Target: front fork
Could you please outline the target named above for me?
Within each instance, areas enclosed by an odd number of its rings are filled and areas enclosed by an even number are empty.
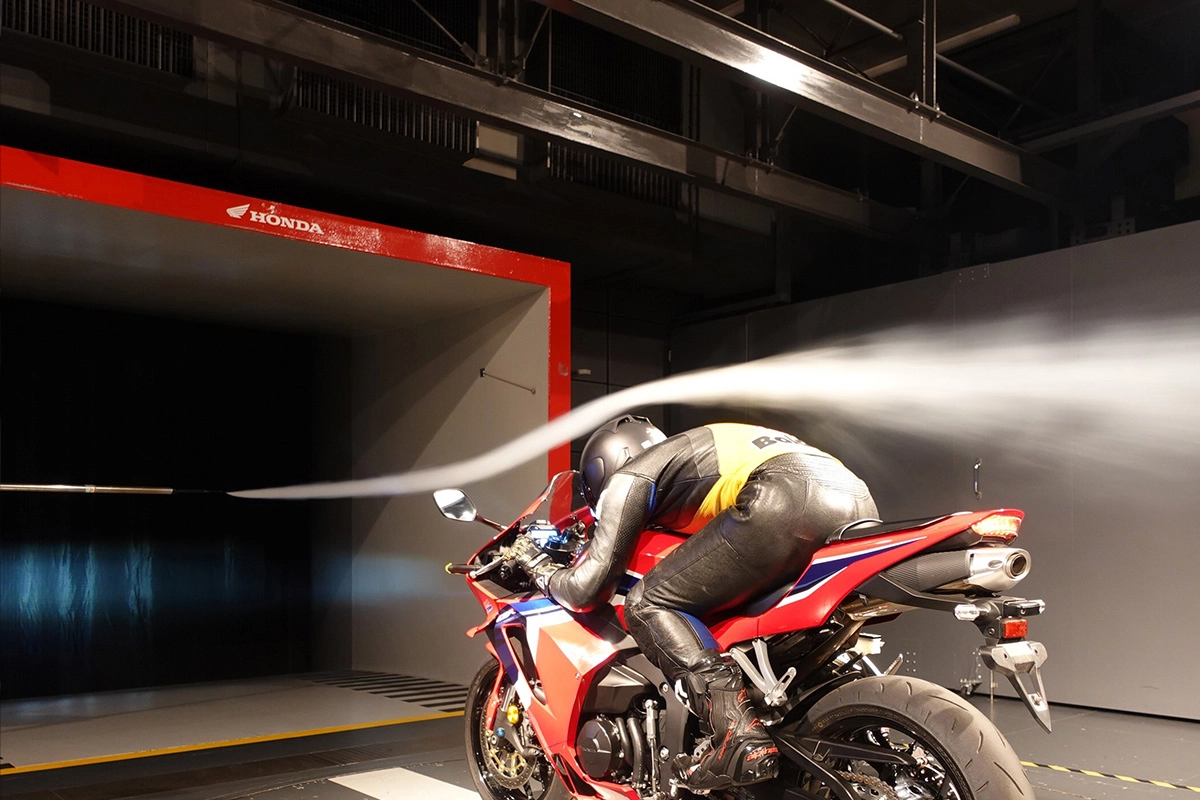
[[[502,692],[501,687],[504,683],[505,673],[502,665],[497,674],[497,681],[493,688],[485,714],[487,735],[506,740],[512,748],[523,757],[528,759],[536,756],[540,751],[540,747],[530,747],[528,739],[533,733],[528,728],[528,721],[525,716],[525,711],[517,701],[517,693],[514,685],[510,682]],[[509,716],[509,710],[515,706],[518,710],[515,720]]]

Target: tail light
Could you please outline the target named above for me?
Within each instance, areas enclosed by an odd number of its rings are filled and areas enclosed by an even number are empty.
[[[971,530],[985,539],[1010,542],[1016,538],[1023,519],[1023,515],[1011,513],[997,513],[989,516],[971,525]]]

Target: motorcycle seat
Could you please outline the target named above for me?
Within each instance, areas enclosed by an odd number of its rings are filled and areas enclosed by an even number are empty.
[[[876,519],[864,519],[849,523],[840,527],[828,536],[825,543],[829,544],[880,535],[897,531],[923,527],[942,518],[938,517],[924,518],[891,522],[886,522]]]

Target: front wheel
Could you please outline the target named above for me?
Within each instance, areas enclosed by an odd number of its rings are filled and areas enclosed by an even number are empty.
[[[470,686],[465,709],[465,748],[472,778],[482,800],[566,800],[570,795],[555,773],[528,727],[523,708],[517,723],[508,723],[504,701],[517,703],[509,681],[499,673],[499,664],[490,658],[478,671]]]
[[[856,760],[825,763],[869,796],[890,796],[881,789],[887,788],[898,800],[1034,800],[1033,789],[1012,746],[985,716],[952,692],[929,682],[909,677],[883,676],[860,679],[836,689],[816,702],[796,728],[798,734],[890,749],[914,757],[916,766],[891,766]],[[798,776],[798,783],[818,797],[833,797],[828,788],[808,776]]]

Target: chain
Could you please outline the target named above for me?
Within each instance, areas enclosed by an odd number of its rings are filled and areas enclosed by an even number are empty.
[[[850,772],[838,770],[837,774],[844,779],[853,783],[861,785],[875,791],[878,796],[887,800],[902,800],[895,792],[894,789],[878,778]]]

